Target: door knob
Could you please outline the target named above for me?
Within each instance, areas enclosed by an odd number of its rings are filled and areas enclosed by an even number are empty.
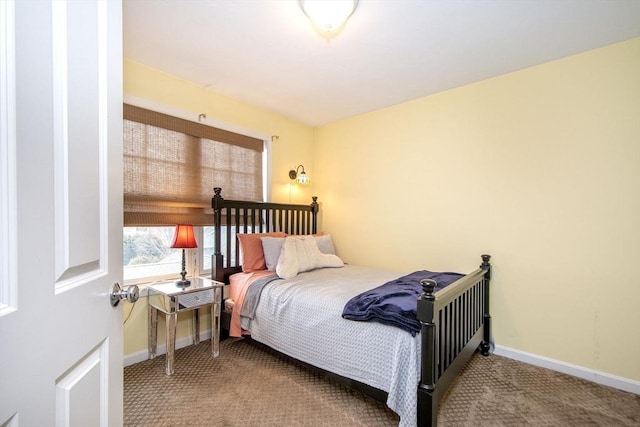
[[[139,288],[135,285],[129,286],[125,289],[122,288],[120,284],[116,282],[112,286],[110,297],[111,306],[115,307],[119,304],[120,300],[126,299],[128,302],[133,303],[137,301],[139,297]]]

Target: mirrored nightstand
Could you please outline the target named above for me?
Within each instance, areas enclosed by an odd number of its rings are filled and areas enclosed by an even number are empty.
[[[148,343],[149,359],[155,358],[157,349],[157,316],[158,312],[165,314],[166,324],[166,374],[171,376],[174,372],[176,328],[178,313],[189,311],[193,311],[193,317],[194,345],[200,342],[199,308],[211,307],[211,355],[216,358],[219,354],[220,320],[223,284],[207,278],[192,278],[190,287],[178,287],[174,281],[150,285],[148,286],[149,294],[149,330]]]

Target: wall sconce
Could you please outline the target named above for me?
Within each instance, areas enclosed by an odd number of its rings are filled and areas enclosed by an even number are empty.
[[[194,234],[192,225],[180,224],[175,226],[176,227],[172,242],[170,246],[172,248],[177,248],[182,249],[182,263],[181,280],[176,281],[176,285],[180,287],[187,287],[191,284],[190,280],[185,278],[186,274],[185,248],[197,248],[197,243]]]
[[[289,171],[289,178],[292,180],[297,180],[298,183],[302,184],[306,184],[310,183],[310,180],[307,175],[304,169],[304,165],[299,165],[294,171],[293,169]],[[302,171],[298,172],[301,167]]]
[[[300,7],[307,16],[319,30],[328,33],[336,30],[343,26],[348,19],[354,12],[358,4],[358,0],[299,0]]]

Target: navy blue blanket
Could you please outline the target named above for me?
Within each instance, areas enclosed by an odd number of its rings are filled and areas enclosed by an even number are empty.
[[[361,321],[373,321],[398,327],[408,332],[414,337],[420,330],[420,324],[416,317],[417,305],[417,298],[423,291],[420,283],[421,279],[432,279],[437,282],[436,291],[443,288],[464,276],[463,274],[446,272],[432,272],[424,270],[412,273],[389,282],[354,297],[348,301],[343,310],[342,317],[346,319]]]

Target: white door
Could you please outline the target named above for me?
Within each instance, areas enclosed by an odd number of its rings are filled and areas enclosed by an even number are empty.
[[[122,281],[122,6],[120,1],[0,0],[0,140],[0,368],[0,426],[117,426],[122,424],[122,303],[115,309],[109,304],[109,293],[112,283]]]

